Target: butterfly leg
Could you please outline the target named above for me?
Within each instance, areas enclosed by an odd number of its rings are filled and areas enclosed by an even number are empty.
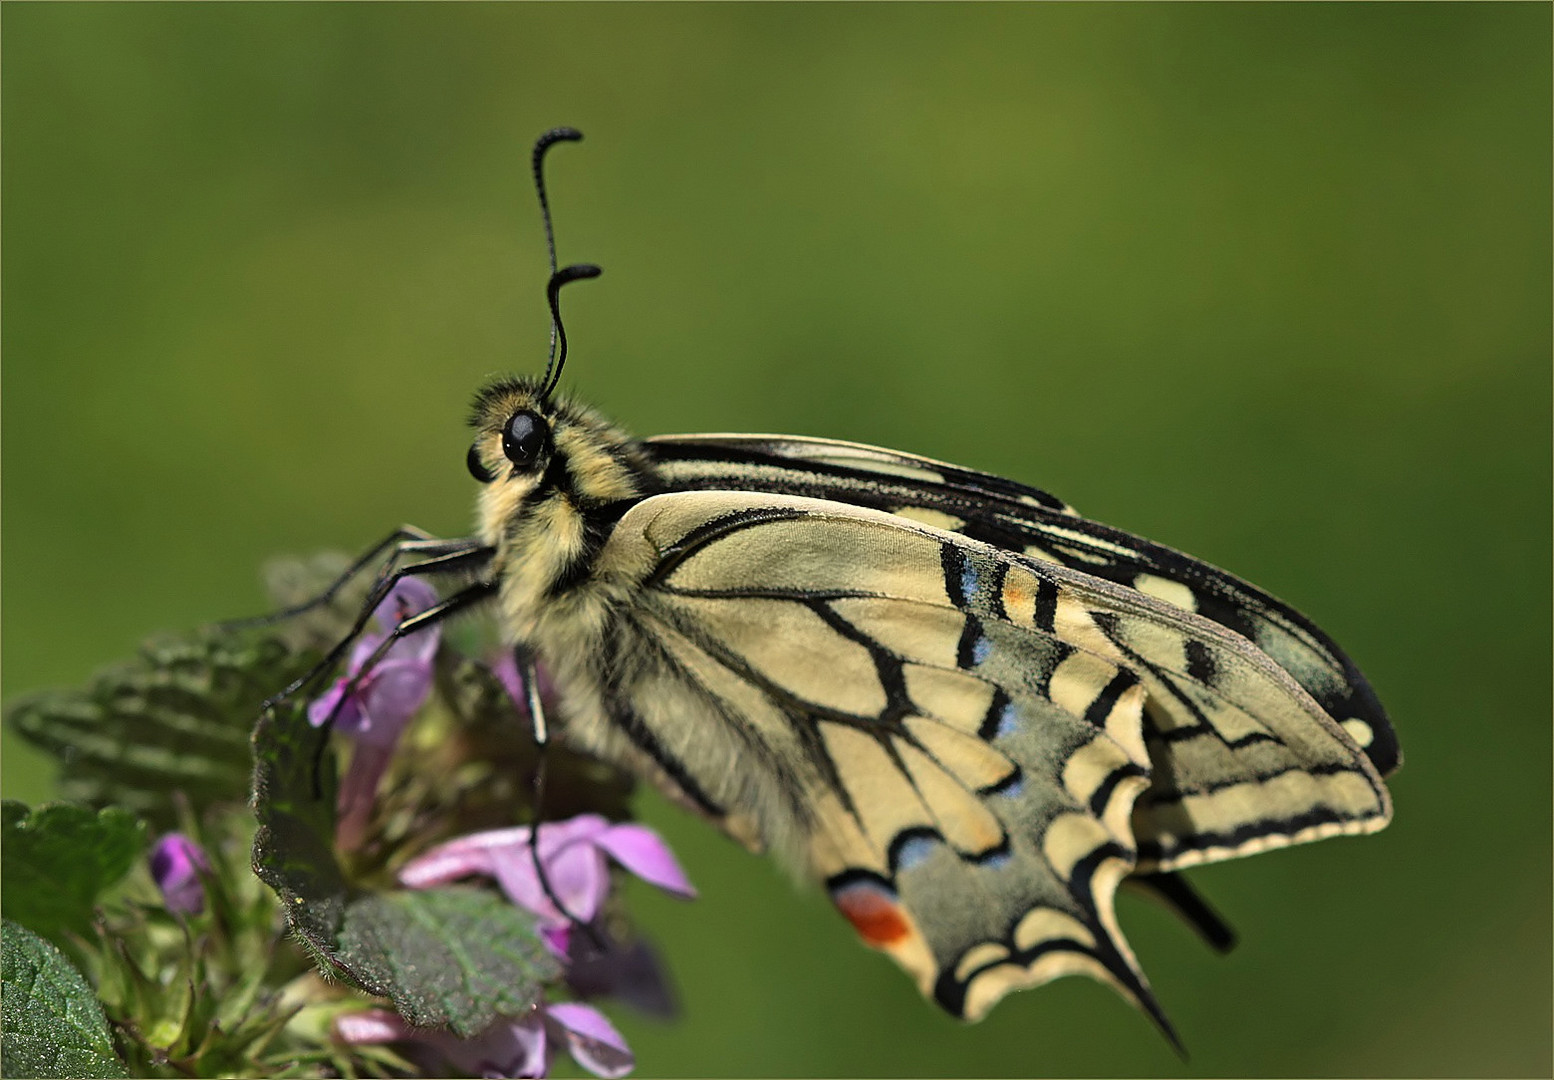
[[[407,577],[474,570],[485,564],[492,555],[492,548],[477,545],[470,547],[459,547],[421,562],[389,572],[380,573],[349,632],[336,643],[322,660],[306,673],[262,703],[261,710],[269,709],[311,684],[323,673],[332,668],[361,633],[377,607],[399,581]],[[426,615],[445,606],[440,603],[421,615]],[[377,654],[358,674],[365,672],[376,660]],[[457,541],[461,545],[474,543],[470,541]],[[493,590],[491,583],[479,583]],[[395,638],[392,634],[384,646]]]
[[[283,609],[261,615],[221,621],[216,626],[222,630],[234,630],[269,625],[306,613],[331,601],[343,587],[388,550],[394,549],[387,565],[391,566],[399,557],[412,554],[437,555],[475,547],[479,544],[472,539],[440,540],[413,526],[405,524],[374,545],[349,566],[328,586],[310,599]]]
[[[571,924],[582,929],[593,946],[602,954],[608,948],[593,926],[571,914],[553,889],[539,855],[539,838],[543,815],[543,808],[550,736],[549,727],[540,693],[534,657],[520,648],[515,654],[525,691],[537,753],[533,785],[534,808],[530,836],[530,847],[534,870],[544,895]]]

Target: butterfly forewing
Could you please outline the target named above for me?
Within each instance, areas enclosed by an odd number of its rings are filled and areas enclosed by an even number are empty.
[[[1386,776],[1402,759],[1391,722],[1353,661],[1307,618],[1239,578],[1137,536],[1083,519],[1049,493],[934,460],[858,444],[774,435],[695,435],[652,439],[646,443],[670,486],[786,491],[877,508],[1114,583],[1216,623],[1252,643],[1302,687]],[[1235,785],[1260,785],[1256,798],[1286,807],[1291,833],[1323,782],[1293,775],[1291,759],[1254,744],[1260,736],[1235,710],[1217,710],[1178,675],[1162,669],[1149,648],[1132,648],[1140,666],[1154,675],[1157,706],[1145,713],[1144,729],[1156,767],[1152,787],[1141,801],[1139,827],[1144,862],[1166,867],[1224,857],[1273,842],[1267,833],[1237,835],[1210,803],[1224,807],[1252,793]],[[1162,627],[1132,630],[1187,665],[1200,682],[1215,682],[1210,651],[1190,632],[1174,632],[1167,617]],[[1199,845],[1179,845],[1195,814],[1218,821]],[[1344,829],[1330,820],[1311,819],[1312,837]]]

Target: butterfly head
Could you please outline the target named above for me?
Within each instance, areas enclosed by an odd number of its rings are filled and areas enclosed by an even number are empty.
[[[560,526],[563,520],[583,519],[617,501],[640,497],[649,488],[649,464],[635,440],[591,408],[571,400],[546,393],[544,381],[529,376],[496,380],[475,396],[470,418],[476,434],[465,461],[470,472],[482,485],[479,522],[488,541],[499,546],[523,533],[525,524]]]
[[[554,450],[553,432],[557,410],[538,380],[519,378],[496,381],[482,389],[473,403],[470,421],[478,433],[468,452],[466,464],[472,476],[482,484],[491,484],[500,479],[523,486],[525,478],[541,476]]]

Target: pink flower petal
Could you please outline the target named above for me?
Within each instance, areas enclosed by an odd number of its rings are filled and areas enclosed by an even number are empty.
[[[635,1063],[634,1056],[620,1034],[601,1013],[587,1005],[576,1003],[562,1003],[547,1007],[547,1018],[563,1037],[572,1056],[580,1065],[606,1080],[615,1080],[631,1071]]]
[[[564,962],[568,961],[570,956],[572,935],[572,925],[569,921],[552,925],[539,927],[539,934],[546,947],[556,957]]]
[[[149,854],[150,871],[168,910],[181,915],[197,915],[204,911],[205,893],[200,873],[210,871],[210,864],[204,852],[193,840],[180,832],[170,832],[159,839]]]
[[[342,851],[355,851],[366,837],[371,819],[378,787],[393,757],[392,745],[380,745],[373,741],[364,739],[357,742],[352,752],[349,765],[340,786],[337,798],[336,844]]]
[[[594,841],[617,862],[638,877],[670,893],[686,899],[695,898],[697,894],[674,855],[660,837],[650,829],[639,824],[627,823],[612,826]]]
[[[367,636],[375,638],[374,647],[383,640],[404,621],[434,606],[439,601],[435,590],[423,580],[415,578],[402,578],[374,611],[374,618],[385,633]],[[385,658],[428,662],[435,653],[440,642],[441,630],[434,623],[395,641],[385,654]],[[353,653],[352,670],[357,670],[371,652],[358,647]]]
[[[342,730],[349,730],[359,723],[360,718],[356,697],[351,698],[335,713],[336,708],[344,694],[348,678],[343,678],[338,680],[325,694],[311,702],[308,707],[308,720],[313,727],[322,727],[335,714],[335,720]]]
[[[566,910],[557,913],[585,922],[591,921],[598,911],[609,891],[610,881],[608,867],[602,854],[590,843],[580,842],[569,845],[544,861],[544,871],[552,893]]]
[[[513,1069],[508,1075],[516,1077],[534,1078],[545,1077],[548,1073],[555,1049],[549,1045],[548,1033],[540,1009],[537,1009],[522,1021],[516,1021],[508,1025],[513,1041],[521,1052],[512,1059]]]
[[[546,919],[556,920],[562,917],[546,894],[537,874],[533,855],[529,845],[525,844],[520,848],[508,848],[493,854],[492,872],[504,894],[515,904]]]
[[[385,746],[392,745],[425,701],[431,690],[432,670],[430,664],[401,661],[384,661],[375,671],[367,683],[361,688],[361,722],[350,730],[341,723],[340,730],[349,730],[358,737]]]
[[[404,865],[399,872],[400,883],[412,888],[428,888],[475,874],[496,877],[495,861],[505,850],[520,848],[527,852],[529,831],[528,827],[514,827],[471,834],[435,846]]]
[[[354,646],[347,664],[347,671],[350,675],[354,675],[361,670],[362,666],[372,654],[383,642],[388,635],[369,631],[361,635]]]
[[[538,1078],[546,1076],[555,1051],[539,1009],[519,1020],[500,1020],[472,1039],[464,1040],[446,1037],[439,1043],[449,1058],[463,1070],[484,1077]]]
[[[435,589],[421,577],[401,577],[374,611],[374,617],[386,630],[391,629],[404,619],[420,613],[434,606],[438,601],[438,595]]]
[[[591,841],[611,827],[609,821],[599,814],[581,814],[565,820],[543,822],[539,827],[539,843],[541,856],[548,859],[564,847],[578,841]]]
[[[487,1077],[542,1077],[547,1074],[563,1029],[547,1023],[542,1005],[520,1019],[500,1019],[471,1039],[460,1039],[444,1029],[414,1028],[391,1010],[373,1009],[338,1015],[333,1022],[334,1038],[349,1045],[403,1043],[409,1048],[422,1047],[434,1051],[438,1058],[426,1062],[430,1075],[446,1074],[450,1068],[461,1073]]]
[[[608,889],[608,876],[602,858],[587,841],[608,827],[608,822],[599,815],[580,815],[562,822],[545,822],[540,827],[540,850],[545,869],[546,882],[566,906],[568,915],[585,920],[592,918]],[[551,900],[536,870],[534,857],[527,844],[528,830],[523,829],[523,843],[492,850],[492,872],[505,895],[516,904],[548,920],[563,921],[567,918]]]
[[[697,894],[667,846],[651,830],[635,824],[613,825],[598,814],[585,814],[560,822],[547,822],[540,826],[540,852],[546,881],[542,884],[529,843],[530,829],[519,827],[473,834],[438,846],[408,863],[399,873],[400,882],[412,888],[425,888],[474,874],[494,877],[502,891],[514,903],[552,922],[569,917],[588,922],[598,913],[609,891],[610,879],[604,852],[645,880],[676,895],[689,898]],[[565,914],[553,902],[545,887],[546,883],[565,909]]]
[[[395,1012],[382,1009],[369,1009],[364,1011],[338,1014],[332,1024],[335,1039],[349,1045],[375,1044],[413,1039],[417,1032]]]

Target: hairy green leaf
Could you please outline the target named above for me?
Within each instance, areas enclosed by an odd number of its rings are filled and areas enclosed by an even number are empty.
[[[65,933],[83,934],[90,925],[93,907],[101,894],[123,877],[146,846],[146,827],[125,809],[109,806],[99,811],[77,804],[51,803],[30,811],[21,803],[6,801],[3,807],[4,880],[0,895],[0,913],[46,938],[62,943]]]
[[[7,1077],[124,1077],[128,1075],[114,1050],[103,1012],[82,974],[51,944],[21,925],[6,919],[0,929],[0,1023],[0,1073]]]
[[[327,732],[309,726],[300,705],[285,705],[262,716],[253,736],[253,808],[258,823],[253,850],[254,872],[277,893],[290,924],[323,964],[333,951],[333,943],[343,923],[350,888],[334,854],[333,839],[337,785],[335,757],[329,745]]]
[[[7,719],[24,737],[62,760],[61,793],[67,798],[95,805],[122,804],[160,830],[175,825],[175,806],[168,793],[181,790],[197,812],[217,801],[240,803],[247,797],[250,772],[249,733],[262,699],[305,669],[314,657],[294,652],[275,638],[212,630],[190,636],[147,642],[137,659],[99,672],[84,689],[45,692],[22,700],[8,710]]]
[[[559,965],[536,935],[533,916],[490,891],[471,887],[451,887],[434,890],[367,894],[350,903],[338,942],[340,962],[371,984],[369,990],[390,998],[404,1019],[421,1027],[447,1027],[462,1038],[477,1034],[502,1015],[524,1015],[537,1000],[543,984],[559,975]]]

